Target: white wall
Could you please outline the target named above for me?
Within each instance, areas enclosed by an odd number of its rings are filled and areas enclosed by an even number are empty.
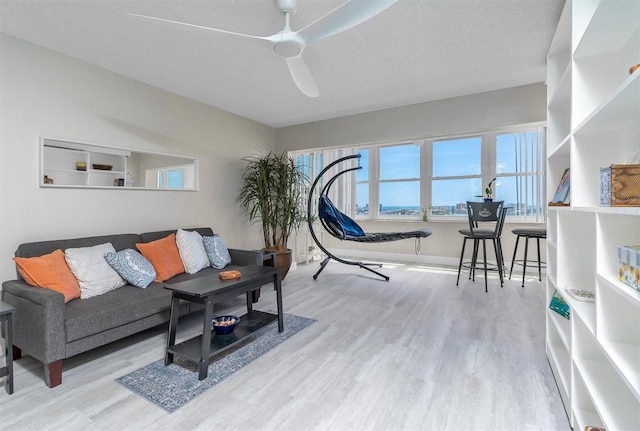
[[[246,219],[235,201],[244,164],[241,157],[257,152],[275,149],[275,129],[189,100],[5,35],[0,35],[0,281],[15,278],[15,268],[11,259],[19,243],[34,241],[126,232],[138,232],[194,226],[210,226],[222,235],[228,245],[233,247],[262,248],[259,234],[241,221]],[[45,189],[39,187],[39,140],[42,136],[95,144],[197,157],[200,163],[199,192],[78,189]]]
[[[405,140],[480,131],[513,125],[546,121],[546,86],[542,83],[530,85],[379,111],[277,129],[277,139],[280,149],[294,150],[375,143],[401,142]],[[456,263],[459,256],[462,240],[458,230],[466,226],[461,223],[449,222],[362,222],[364,231],[379,232],[412,230],[428,226],[433,232],[432,236],[422,240],[420,253],[416,256],[414,240],[408,240],[379,244],[363,244],[334,240],[325,234],[327,246],[336,249],[346,249],[342,252],[369,258],[372,253],[387,255],[392,252],[404,259],[411,258],[419,262]],[[503,234],[504,255],[510,260],[516,238],[510,232],[516,225],[506,225]]]
[[[419,104],[338,118],[277,129],[277,139],[280,149],[293,150],[362,144],[396,142],[409,139],[432,137],[458,133],[475,132],[500,127],[546,120],[546,86],[542,83]]]

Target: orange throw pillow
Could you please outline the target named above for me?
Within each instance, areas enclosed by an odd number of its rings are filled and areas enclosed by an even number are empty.
[[[157,273],[156,282],[161,282],[186,271],[182,262],[176,242],[176,236],[174,232],[167,237],[147,243],[137,243],[136,246],[144,257],[151,262]]]
[[[26,258],[16,257],[13,258],[17,265],[18,271],[29,285],[46,288],[62,293],[65,299],[65,303],[80,297],[80,291],[78,282],[68,266],[66,262],[64,252],[59,249],[49,254],[37,257]]]

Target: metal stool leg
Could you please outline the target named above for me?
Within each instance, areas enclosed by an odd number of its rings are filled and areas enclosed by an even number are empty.
[[[537,242],[538,261],[539,277],[539,281],[542,281],[541,276],[541,261],[540,242],[540,238],[538,237],[536,238]]]
[[[474,239],[474,247],[470,269],[469,279],[473,279],[471,280],[475,282],[475,272],[477,261],[477,256],[479,249],[479,241],[478,239]]]
[[[514,265],[517,252],[520,235],[517,235],[515,246],[510,269],[509,278],[510,280],[511,278],[511,277]]]
[[[523,270],[522,287],[524,288],[525,279],[526,273],[527,262],[528,246],[529,236],[525,236],[525,248],[523,266]]]
[[[482,238],[483,252],[484,274],[485,282],[485,292],[488,292],[488,288],[487,271],[487,266],[486,247],[486,240]]]
[[[463,240],[462,252],[461,253],[458,271],[457,282],[456,280],[456,285],[459,285],[459,279],[460,277],[463,260],[464,253],[467,239],[468,238],[464,237]]]
[[[504,284],[503,266],[502,257],[500,246],[499,243],[499,239],[493,239],[494,250],[496,257],[497,267],[499,275],[501,288]]]

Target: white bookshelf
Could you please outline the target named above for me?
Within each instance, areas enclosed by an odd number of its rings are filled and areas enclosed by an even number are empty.
[[[38,184],[43,188],[80,188],[113,189],[164,190],[177,190],[198,191],[198,159],[192,157],[145,151],[139,151],[52,138],[42,137],[40,144],[40,167]],[[78,166],[78,161],[86,164],[84,169]],[[173,181],[169,178],[173,174]]]
[[[42,147],[40,187],[112,187],[117,186],[117,179],[121,179],[124,187],[127,169],[127,160],[130,155],[129,151],[107,148],[100,148],[90,145],[46,138],[42,138]],[[94,164],[112,166],[111,170],[93,169]],[[87,170],[79,170],[76,165],[77,162],[84,162]],[[44,180],[45,175],[54,182],[48,185]]]
[[[630,155],[640,150],[640,70],[629,75],[629,68],[640,61],[640,0],[567,0],[548,54],[548,106],[547,195],[551,197],[566,168],[571,168],[571,201],[569,207],[549,207],[547,230],[547,305],[557,289],[572,310],[570,321],[547,308],[546,329],[546,352],[572,427],[580,431],[587,425],[603,427],[609,430],[640,430],[640,293],[617,280],[617,245],[640,244],[640,208],[600,207],[599,168],[616,163],[627,163]],[[595,302],[577,301],[567,291],[572,288],[591,290],[596,294]]]

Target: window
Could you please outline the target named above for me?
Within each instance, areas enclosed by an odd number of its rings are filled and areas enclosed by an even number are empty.
[[[363,168],[356,171],[356,216],[367,216],[370,214],[369,181],[369,149],[360,149],[356,152],[361,155],[360,162],[360,166]]]
[[[193,165],[182,165],[180,166],[176,166],[154,169],[147,169],[145,174],[147,187],[152,187],[164,189],[195,189],[195,170]]]
[[[300,167],[307,179],[311,182],[313,181],[323,168],[323,157],[321,151],[316,151],[296,155],[294,159],[296,165]]]
[[[305,216],[308,205],[308,195],[310,187],[317,176],[323,168],[323,156],[322,151],[310,151],[312,152],[299,153],[295,154],[294,159],[296,166],[300,167],[308,182],[300,204],[305,210]],[[317,195],[312,201],[312,214],[317,214]],[[315,190],[317,191],[321,190],[323,185],[320,181]]]
[[[544,188],[544,171],[545,161],[543,132],[539,129],[534,129],[518,132],[497,134],[495,138],[496,158],[496,195],[500,196],[500,200],[504,200],[510,214],[515,216],[543,218],[545,205]]]
[[[420,214],[420,146],[413,144],[405,144],[401,145],[379,147],[379,160],[378,201],[378,216],[416,216]]]
[[[435,141],[431,142],[431,173],[431,214],[440,216],[461,215],[466,215],[466,201],[471,201],[482,192],[482,136],[477,136]]]
[[[165,169],[158,171],[158,177],[157,181],[158,185],[158,188],[167,188],[172,189],[183,188],[184,180],[184,173],[183,169]]]
[[[518,127],[461,136],[452,136],[419,140],[412,142],[323,150],[327,160],[334,160],[345,153],[362,155],[359,162],[362,169],[356,170],[350,178],[351,184],[340,189],[341,210],[357,219],[392,220],[421,220],[428,209],[430,220],[443,220],[466,217],[466,202],[482,199],[485,186],[494,178],[493,195],[494,200],[503,200],[508,211],[509,221],[526,222],[543,222],[546,213],[545,180],[544,172],[545,160],[545,130],[543,126]],[[304,159],[298,157],[305,154],[312,155],[318,151],[296,152],[296,161]]]

